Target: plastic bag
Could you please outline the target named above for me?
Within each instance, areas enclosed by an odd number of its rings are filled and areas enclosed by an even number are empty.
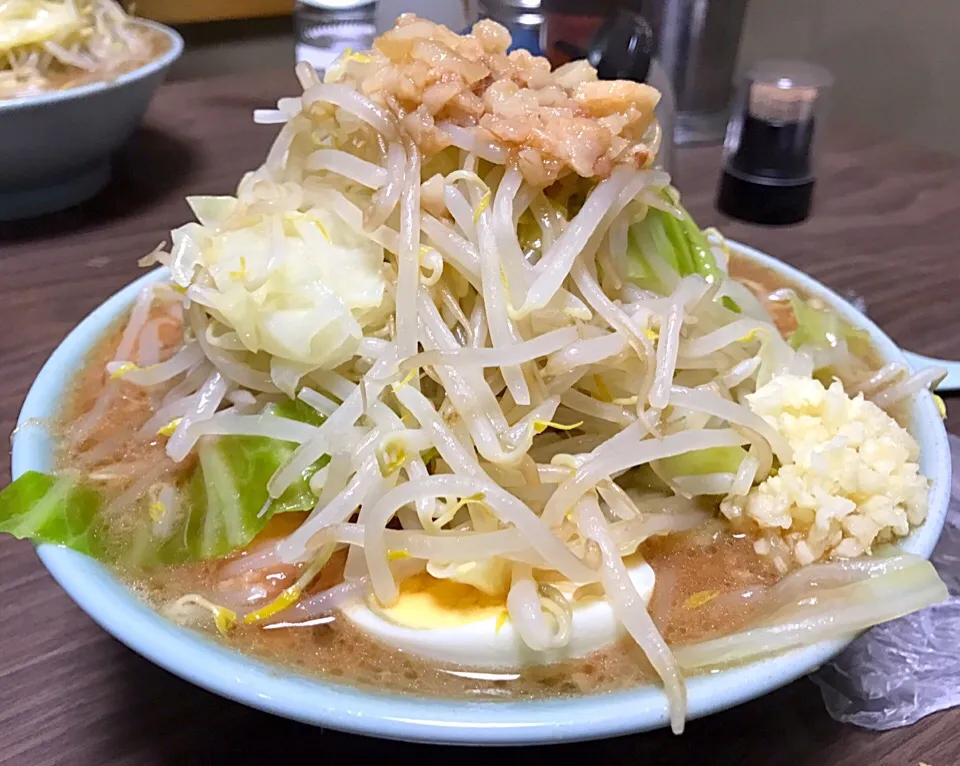
[[[809,677],[820,687],[827,712],[836,720],[875,730],[883,730],[909,725],[930,714],[960,704],[960,439],[950,435],[950,443],[953,466],[951,497],[945,527],[932,557],[933,562],[952,595],[948,601],[869,630],[829,663]]]

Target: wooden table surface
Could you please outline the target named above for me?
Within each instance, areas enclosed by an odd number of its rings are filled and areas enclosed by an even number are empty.
[[[401,757],[416,763],[550,762],[566,756],[608,763],[691,764],[889,764],[947,766],[960,763],[960,709],[934,715],[907,729],[875,734],[830,720],[813,685],[804,678],[765,698],[690,724],[680,739],[664,731],[603,742],[521,751],[462,751],[381,742],[293,724],[215,697],[151,665],[104,633],[61,592],[39,563],[28,543],[0,539],[0,764],[128,764],[261,763],[310,757],[314,762],[359,764]],[[0,434],[9,434],[27,389],[49,353],[84,315],[139,273],[135,260],[188,218],[185,194],[230,193],[242,172],[260,162],[276,129],[251,124],[251,112],[294,90],[290,73],[270,73],[168,85],[160,91],[142,128],[117,160],[113,183],[97,200],[68,212],[30,223],[0,224]],[[952,329],[960,278],[955,218],[960,204],[960,161],[890,141],[837,130],[826,143],[816,213],[808,223],[789,229],[765,229],[721,221],[712,204],[719,158],[717,148],[680,151],[678,183],[700,225],[722,223],[728,235],[778,256],[841,291],[854,291],[865,298],[870,314],[900,343],[922,353],[960,358],[960,336]],[[949,420],[954,433],[960,425],[960,405]],[[0,482],[8,480],[8,464],[3,461]]]

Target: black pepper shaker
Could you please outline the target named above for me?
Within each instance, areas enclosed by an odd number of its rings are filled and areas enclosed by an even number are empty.
[[[721,213],[749,222],[770,225],[786,225],[804,221],[810,215],[815,179],[814,138],[822,131],[827,94],[834,79],[826,69],[810,63],[791,61],[767,61],[756,66],[747,73],[731,113],[724,146],[723,167],[716,203]]]

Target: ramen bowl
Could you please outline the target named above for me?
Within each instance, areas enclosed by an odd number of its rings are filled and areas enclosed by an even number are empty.
[[[668,724],[667,698],[658,686],[648,685],[606,694],[526,701],[468,701],[379,692],[321,680],[240,654],[204,635],[168,622],[131,592],[101,564],[72,550],[43,544],[37,550],[44,565],[74,601],[109,633],[149,660],[192,683],[246,705],[309,724],[373,736],[424,742],[492,745],[524,744],[595,739],[659,728]],[[850,638],[815,644],[758,661],[688,679],[688,718],[703,717],[765,694],[817,668],[845,646]],[[158,269],[117,293],[86,318],[54,352],[31,387],[18,422],[55,417],[62,396],[91,348],[132,303],[144,284],[163,279],[167,272]],[[900,545],[906,551],[929,558],[943,525],[949,499],[950,461],[946,433],[932,396],[914,397],[905,415],[906,425],[921,445],[920,470],[931,479],[928,519]],[[841,317],[870,334],[876,353],[883,362],[905,362],[902,352],[877,326],[817,281],[753,249],[730,242],[734,254],[771,271],[832,307]],[[53,468],[53,452],[49,434],[43,429],[23,428],[13,448],[13,474]]]
[[[60,210],[82,202],[98,193],[109,182],[111,158],[138,127],[154,93],[183,49],[183,40],[176,31],[155,22],[137,21],[166,40],[165,50],[143,66],[115,78],[14,99],[0,100],[0,221],[31,217]]]

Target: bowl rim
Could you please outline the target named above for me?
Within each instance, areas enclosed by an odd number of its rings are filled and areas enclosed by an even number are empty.
[[[418,742],[454,744],[513,745],[596,739],[660,728],[668,723],[667,701],[660,687],[653,685],[592,696],[528,701],[464,701],[387,693],[323,680],[244,655],[195,631],[173,625],[137,598],[103,566],[79,553],[53,545],[40,545],[37,549],[41,561],[69,596],[107,632],[147,659],[191,683],[248,706],[302,722],[370,736]],[[18,437],[13,446],[12,467],[15,478],[28,469],[48,470],[52,461],[51,440],[45,429],[21,427],[28,419],[53,417],[69,379],[92,345],[132,302],[139,289],[166,276],[166,270],[157,268],[112,296],[83,320],[51,355],[30,389],[18,419]],[[827,661],[849,643],[850,638],[817,643],[742,666],[688,678],[689,720],[732,707],[783,686]],[[921,445],[921,470],[932,479],[928,520],[904,540],[903,549],[928,558],[942,529],[949,499],[951,466],[946,430],[931,397],[919,397],[911,405],[910,424]],[[800,271],[754,249],[731,241],[732,252],[779,272],[807,293],[821,298],[851,323],[868,331],[882,359],[904,361],[902,352],[876,325],[832,291]]]
[[[111,90],[148,77],[169,67],[180,57],[184,49],[184,39],[175,29],[155,21],[134,17],[134,23],[148,27],[165,35],[170,44],[167,50],[161,55],[152,59],[141,66],[110,80],[101,80],[66,89],[43,92],[28,96],[0,100],[0,113],[51,104],[79,98],[103,91]]]

